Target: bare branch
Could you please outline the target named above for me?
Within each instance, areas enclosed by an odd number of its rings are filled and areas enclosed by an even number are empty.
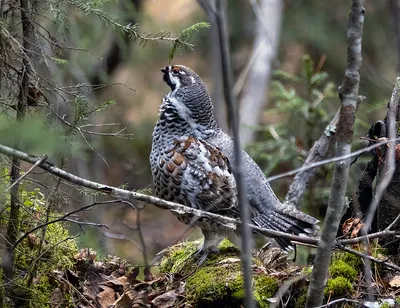
[[[364,240],[370,240],[375,238],[379,238],[387,236],[396,235],[400,235],[400,230],[386,230],[388,229],[374,233],[369,234],[350,239],[345,239],[337,240],[337,243],[346,245],[359,243],[364,242],[366,241]]]
[[[300,204],[302,197],[305,192],[307,187],[314,176],[318,168],[307,169],[305,168],[297,174],[291,184],[287,194],[285,198],[285,204],[293,206],[300,208]],[[318,140],[314,144],[312,148],[311,148],[303,165],[301,168],[310,166],[314,163],[320,162],[322,158],[326,157],[330,148],[334,140],[334,134],[327,134],[325,131]],[[340,109],[339,109],[327,127],[336,127],[339,119]],[[363,96],[359,96],[357,106],[359,105],[364,98]]]
[[[234,174],[238,191],[238,201],[240,209],[240,218],[243,223],[241,229],[242,244],[241,257],[243,268],[244,285],[245,295],[244,306],[248,308],[256,308],[252,290],[252,258],[251,254],[252,248],[252,233],[250,228],[247,223],[249,220],[249,208],[244,191],[242,167],[241,151],[239,135],[239,109],[237,105],[236,99],[232,91],[232,75],[229,48],[229,44],[228,35],[226,27],[225,14],[223,5],[226,5],[226,1],[216,1],[216,8],[215,17],[219,35],[219,43],[220,47],[224,95],[233,135],[234,159],[234,163],[235,167]]]
[[[296,174],[295,178],[291,184],[287,194],[285,198],[285,204],[291,205],[297,208],[301,207],[300,206],[300,202],[310,180],[316,172],[318,170],[315,168],[303,170]],[[332,134],[329,135],[324,132],[320,138],[315,142],[313,146],[310,150],[306,159],[302,167],[307,167],[314,163],[319,161],[326,156],[331,143],[334,139]],[[339,118],[340,109],[339,109],[329,124],[329,126],[334,127],[337,125]]]
[[[48,158],[47,155],[44,155],[33,165],[21,176],[16,180],[7,188],[6,188],[5,192],[7,192],[11,189],[17,184],[21,182],[30,172],[32,172],[35,167],[36,167]]]
[[[343,160],[358,156],[363,153],[368,152],[373,149],[389,143],[395,142],[400,140],[400,137],[392,139],[383,140],[370,146],[341,156],[337,156],[329,159],[323,160],[307,165],[303,165],[302,167],[294,169],[290,171],[271,176],[267,178],[268,182],[269,182],[285,177],[289,176],[317,167],[334,162],[339,162]]]
[[[30,234],[44,227],[48,226],[48,225],[67,220],[66,218],[75,214],[79,212],[86,211],[97,205],[103,204],[118,203],[125,203],[124,200],[109,200],[107,201],[103,201],[95,202],[91,204],[84,206],[83,206],[64,215],[56,219],[49,221],[46,222],[35,227],[24,234],[15,242],[12,248],[14,250],[18,245],[24,239]],[[72,221],[70,218],[69,221],[79,223],[85,224],[85,222]],[[99,224],[98,226],[102,227],[104,226],[108,228],[107,226],[103,224]]]
[[[62,178],[71,183],[94,190],[119,198],[118,202],[125,203],[133,207],[132,200],[140,201],[155,205],[161,208],[169,210],[178,214],[188,214],[199,217],[207,218],[216,222],[229,229],[234,230],[243,225],[241,221],[232,218],[209,212],[199,210],[176,203],[167,201],[151,196],[111,186],[105,185],[82,178],[58,168],[52,164],[45,161],[39,165],[42,169],[58,177]],[[277,237],[284,238],[301,243],[315,244],[319,243],[317,239],[305,236],[299,236],[265,228],[261,228],[251,224],[247,224],[256,232],[269,237]],[[40,158],[0,144],[0,153],[11,157],[15,157],[19,159],[33,164],[37,162]],[[107,203],[114,202],[116,200],[107,202]],[[77,209],[81,211],[83,209]]]
[[[395,141],[391,141],[387,149],[385,154],[385,158],[381,174],[380,180],[376,188],[374,197],[369,207],[368,214],[365,220],[363,228],[365,233],[367,233],[375,216],[376,211],[379,203],[382,197],[388,186],[392,180],[395,169]],[[388,138],[392,139],[396,138],[397,133],[396,128],[396,119],[399,106],[400,94],[400,78],[397,76],[395,83],[390,103],[389,104],[389,110],[387,116],[387,122]]]
[[[358,251],[341,245],[337,245],[338,248],[342,250],[353,254],[363,258],[383,265],[390,269],[400,272],[400,267],[392,263],[388,263],[388,258],[387,258],[384,260],[380,260],[376,258]]]
[[[357,106],[358,91],[360,78],[359,73],[362,60],[361,46],[365,11],[364,6],[365,0],[352,0],[351,12],[350,12],[347,32],[348,38],[348,61],[343,83],[339,90],[339,96],[341,100],[341,108],[337,133],[336,152],[336,156],[342,156],[349,155],[351,151],[351,144],[353,136],[355,117],[355,113]],[[335,167],[332,183],[331,193],[326,216],[321,235],[314,264],[314,268],[311,276],[306,307],[313,307],[322,305],[326,278],[328,274],[328,268],[337,231],[339,226],[343,211],[346,191],[351,160],[347,159],[338,162]]]
[[[361,308],[366,308],[370,307],[363,304],[359,301],[351,299],[344,298],[340,298],[332,301],[324,305],[321,305],[314,308],[338,307],[337,306],[338,304],[345,303],[353,303],[359,305],[356,307]]]

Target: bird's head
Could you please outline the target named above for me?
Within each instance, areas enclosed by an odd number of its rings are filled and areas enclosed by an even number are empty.
[[[189,68],[181,65],[170,65],[172,66],[167,66],[160,71],[164,74],[163,79],[170,87],[172,91],[186,87],[191,86],[197,83],[202,84],[202,82],[198,74]]]
[[[203,132],[208,129],[216,127],[216,123],[212,112],[213,108],[210,96],[204,84],[199,75],[189,68],[182,65],[170,65],[160,70],[163,74],[163,80],[171,87],[171,92],[166,95],[163,100],[160,111],[164,110],[165,111],[170,110],[171,106],[175,110],[179,117],[189,123],[193,131]]]

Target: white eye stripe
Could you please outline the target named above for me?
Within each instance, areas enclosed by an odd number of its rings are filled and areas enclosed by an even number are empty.
[[[186,75],[186,72],[182,71],[179,72],[183,75]]]

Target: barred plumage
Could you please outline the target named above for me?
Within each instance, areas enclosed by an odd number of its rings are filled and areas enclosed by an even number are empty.
[[[235,218],[239,217],[236,186],[231,167],[234,168],[233,141],[231,137],[218,128],[212,112],[213,106],[208,92],[199,76],[189,68],[179,65],[173,65],[160,70],[164,73],[164,80],[171,88],[171,92],[164,97],[161,104],[159,118],[153,132],[153,139],[150,160],[155,191],[157,196],[166,200],[180,203],[192,207],[225,215]],[[311,234],[317,225],[318,220],[292,207],[285,206],[277,199],[261,169],[246,152],[242,150],[244,185],[249,203],[252,222],[261,227],[297,234]],[[206,254],[210,250],[214,250],[223,237],[227,235],[225,230],[211,221],[201,220],[193,223],[201,228],[205,236],[204,250]],[[289,241],[281,239],[276,239],[283,249],[291,246]],[[180,216],[179,220],[190,224],[191,218]]]

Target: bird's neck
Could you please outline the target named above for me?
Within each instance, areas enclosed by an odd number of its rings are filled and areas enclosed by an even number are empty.
[[[197,138],[205,139],[213,135],[217,129],[217,125],[212,112],[212,107],[207,110],[197,110],[193,104],[193,99],[185,99],[185,104],[182,99],[182,98],[173,91],[166,95],[163,100],[160,110],[159,117],[157,124],[163,126],[165,131],[174,134],[177,132],[182,135],[191,135]]]

